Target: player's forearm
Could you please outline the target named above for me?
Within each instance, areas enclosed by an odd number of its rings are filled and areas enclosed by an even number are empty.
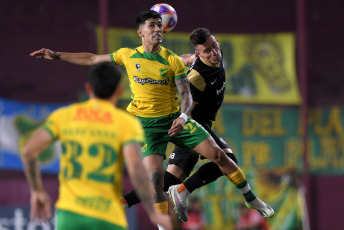
[[[143,203],[144,207],[147,212],[148,215],[152,215],[156,212],[155,211],[153,204],[152,191],[150,186],[150,182],[146,172],[142,165],[143,164],[136,164],[135,169],[131,178],[133,178],[131,180],[138,196]]]
[[[190,85],[189,81],[187,77],[183,77],[185,78],[180,78],[176,80],[176,85],[179,92],[181,96],[181,112],[186,114],[189,116],[191,112],[192,108],[193,101],[190,89]]]
[[[96,59],[94,54],[90,53],[82,52],[84,53],[77,53],[59,52],[53,52],[53,58],[56,60],[60,60],[68,62],[73,64],[89,66],[95,64],[96,64]]]
[[[151,184],[148,177],[147,173],[143,166],[142,162],[141,149],[139,144],[128,144],[123,147],[123,152],[125,160],[127,166],[127,170],[131,181],[135,189],[138,196],[143,203],[148,215],[154,215],[155,211],[153,205],[153,192],[151,188]]]
[[[41,152],[49,146],[52,142],[52,137],[48,131],[42,128],[37,129],[31,137],[24,146],[22,150],[22,160],[26,176],[31,189],[34,191],[39,191],[43,190],[40,171],[39,166],[38,158]]]
[[[23,163],[24,167],[25,174],[30,187],[32,191],[42,191],[43,189],[42,181],[41,179],[41,175],[38,164],[38,159],[36,158],[32,158],[25,155],[22,158]]]

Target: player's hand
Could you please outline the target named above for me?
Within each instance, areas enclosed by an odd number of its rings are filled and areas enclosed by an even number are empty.
[[[31,194],[31,201],[30,199],[31,207],[30,218],[31,220],[35,220],[36,222],[40,222],[40,220],[46,221],[50,219],[51,217],[51,204],[50,199],[48,195],[45,191],[32,191]]]
[[[174,120],[171,127],[168,132],[168,134],[172,137],[176,136],[177,135],[182,131],[183,131],[185,124],[185,120],[183,118],[179,117],[178,118]]]
[[[150,217],[151,222],[156,225],[160,225],[165,230],[172,230],[173,228],[172,222],[170,216],[165,214],[157,214],[157,213],[151,216]]]
[[[42,48],[42,49],[35,51],[30,54],[30,56],[38,58],[42,58],[50,60],[58,59],[57,58],[56,52],[50,50],[45,48]]]

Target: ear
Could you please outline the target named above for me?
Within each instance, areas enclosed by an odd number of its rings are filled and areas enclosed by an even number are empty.
[[[214,37],[216,41],[218,46],[220,46],[220,44],[217,38],[217,37],[214,36]]]
[[[124,90],[124,88],[122,84],[119,84],[117,87],[115,94],[117,98],[118,97],[119,98],[122,94]]]
[[[141,37],[143,37],[142,31],[140,26],[139,30],[138,28],[137,30],[137,34]]]
[[[93,96],[93,90],[91,85],[90,82],[86,82],[85,85],[85,90],[88,96],[91,97]]]
[[[200,54],[198,50],[195,50],[195,53],[197,56],[201,56],[198,54]]]
[[[110,101],[112,101],[113,104],[116,105],[118,100],[122,94],[122,93],[124,89],[123,85],[121,84],[120,83],[117,87],[117,88],[113,95],[111,96]]]

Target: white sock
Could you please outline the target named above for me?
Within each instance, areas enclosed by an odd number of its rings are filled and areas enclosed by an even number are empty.
[[[248,202],[251,206],[255,207],[259,207],[262,208],[266,207],[266,204],[257,197],[257,198],[249,202]]]

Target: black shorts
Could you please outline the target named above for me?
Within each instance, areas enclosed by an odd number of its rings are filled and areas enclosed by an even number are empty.
[[[178,166],[183,169],[184,172],[187,177],[189,176],[197,162],[199,158],[204,159],[206,159],[204,157],[200,156],[197,154],[189,152],[177,146],[176,145],[174,149],[170,155],[169,159],[168,164],[173,164]],[[220,137],[211,130],[212,122],[210,121],[202,121],[198,119],[198,123],[202,125],[210,134],[221,149],[230,148],[226,142]]]

